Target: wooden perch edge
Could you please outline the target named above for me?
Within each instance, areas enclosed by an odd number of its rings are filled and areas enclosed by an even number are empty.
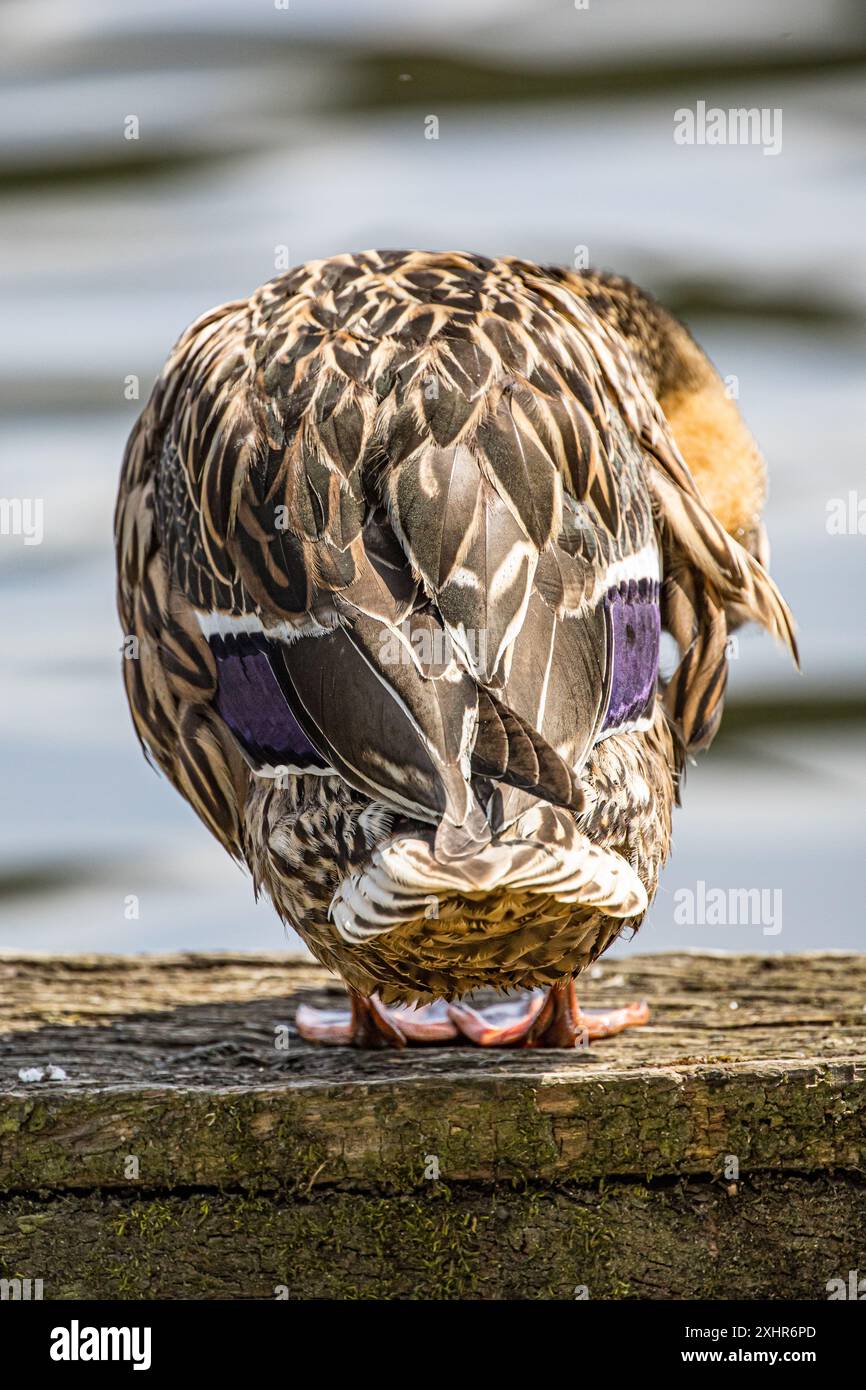
[[[299,997],[321,1002],[336,990],[320,967],[285,956],[0,957],[0,1278],[42,1278],[45,1298],[348,1298],[825,1298],[827,1282],[866,1265],[866,956],[818,953],[783,957],[695,954],[608,959],[581,983],[581,1001],[593,1008],[645,996],[653,1009],[652,1025],[577,1052],[488,1054],[454,1047],[368,1054],[307,1046],[289,1029]]]

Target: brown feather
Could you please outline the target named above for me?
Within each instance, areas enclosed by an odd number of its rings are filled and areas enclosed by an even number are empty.
[[[791,615],[758,558],[763,468],[708,362],[680,324],[625,280],[461,253],[365,252],[310,263],[196,320],[174,347],[127,445],[117,510],[118,606],[125,633],[138,638],[138,657],[123,662],[127,697],[141,742],[231,854],[244,857],[324,958],[363,987],[379,985],[387,997],[447,994],[491,978],[497,983],[545,982],[584,967],[622,928],[605,912],[499,898],[481,926],[453,932],[424,920],[350,958],[336,949],[326,915],[338,881],[371,853],[365,810],[393,825],[395,811],[429,824],[434,853],[465,862],[537,797],[577,812],[585,785],[580,833],[637,872],[651,897],[665,853],[681,753],[710,743],[723,710],[727,632],[746,616],[760,622],[796,652]],[[216,613],[264,632],[314,747],[326,747],[343,776],[294,776],[278,789],[251,774],[214,702],[220,676],[198,617]],[[662,616],[681,653],[650,726],[599,740],[611,679],[611,628],[603,602],[611,568],[658,550],[663,575]],[[536,819],[542,837],[572,825],[562,809]],[[393,638],[409,655],[392,666],[381,653]],[[733,503],[748,496],[747,517]]]

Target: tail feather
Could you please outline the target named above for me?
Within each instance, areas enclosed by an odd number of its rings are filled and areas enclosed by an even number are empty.
[[[701,499],[685,466],[674,460],[672,469],[661,466],[650,469],[650,486],[660,520],[664,576],[662,622],[676,640],[682,658],[666,687],[663,704],[686,750],[697,751],[710,745],[721,719],[727,679],[727,638],[732,625],[745,619],[756,621],[787,646],[796,664],[800,665],[792,615],[772,579],[758,560],[726,532]]]
[[[723,603],[737,608],[759,623],[788,647],[795,661],[799,660],[792,616],[776,585],[759,561],[730,536],[694,492],[686,492],[658,470],[653,470],[650,484],[662,515],[664,527],[677,551],[708,579]]]
[[[478,729],[472,756],[472,769],[476,774],[489,777],[533,794],[553,803],[577,811],[581,810],[584,802],[582,790],[568,765],[534,727],[506,706],[484,687],[479,687]]]
[[[569,812],[536,802],[508,831],[506,837],[495,839],[470,859],[444,862],[437,856],[434,834],[396,836],[375,851],[370,864],[363,872],[346,877],[331,900],[330,914],[343,940],[356,943],[423,916],[437,917],[439,900],[450,897],[501,892],[532,893],[599,911],[620,919],[642,915],[649,903],[646,889],[625,857],[592,842],[580,831]]]

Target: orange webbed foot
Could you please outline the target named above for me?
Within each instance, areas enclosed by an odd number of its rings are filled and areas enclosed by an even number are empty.
[[[628,1028],[643,1025],[649,1021],[650,1013],[646,1003],[641,1002],[606,1011],[583,1011],[578,1004],[573,979],[552,985],[546,995],[538,991],[523,999],[504,1002],[479,1011],[465,1005],[450,1006],[450,1014],[465,1037],[480,1046],[489,1047],[562,1048],[569,1049],[588,1045],[591,1041],[611,1037]]]
[[[401,1006],[387,1007],[374,995],[366,996],[349,989],[351,1011],[318,1009],[303,1004],[298,1007],[295,1023],[301,1037],[308,1041],[336,1045],[349,1045],[366,1049],[393,1047],[401,1048],[409,1044],[433,1044],[452,1041],[458,1034],[458,1030],[448,1013],[448,1006],[442,1002],[415,1007]]]
[[[409,1045],[438,1045],[456,1041],[489,1048],[576,1048],[649,1022],[650,1010],[644,1001],[605,1011],[583,1011],[578,1004],[573,979],[552,985],[546,994],[539,990],[515,999],[498,1002],[480,1010],[466,1004],[447,1004],[441,1001],[421,1006],[384,1006],[378,998],[349,990],[351,1011],[316,1009],[306,1005],[300,1005],[295,1021],[300,1036],[311,1042],[367,1048],[402,1047]]]

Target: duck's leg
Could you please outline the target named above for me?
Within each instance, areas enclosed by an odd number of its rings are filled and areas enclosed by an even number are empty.
[[[633,1003],[615,1010],[583,1012],[578,1003],[573,979],[552,985],[546,995],[539,991],[478,1010],[468,1005],[439,1002],[419,1007],[386,1007],[374,996],[365,996],[349,988],[351,1010],[322,1010],[300,1005],[295,1019],[299,1034],[308,1041],[365,1048],[403,1047],[409,1044],[440,1044],[459,1038],[481,1047],[575,1048],[648,1022],[650,1014],[646,1003]]]
[[[605,1011],[582,1011],[578,1003],[573,978],[551,985],[546,996],[537,991],[523,999],[498,1004],[481,1012],[463,1004],[450,1006],[449,1013],[464,1037],[482,1047],[571,1048],[588,1045],[590,1041],[610,1037],[628,1028],[647,1023],[651,1014],[645,1002]]]
[[[442,1002],[415,1008],[385,1006],[375,995],[367,996],[348,988],[351,1010],[323,1010],[300,1004],[294,1021],[301,1037],[309,1041],[337,1045],[351,1045],[366,1049],[390,1047],[404,1047],[409,1043],[428,1043],[447,1042],[458,1036],[458,1028],[449,1016],[448,1007]]]

